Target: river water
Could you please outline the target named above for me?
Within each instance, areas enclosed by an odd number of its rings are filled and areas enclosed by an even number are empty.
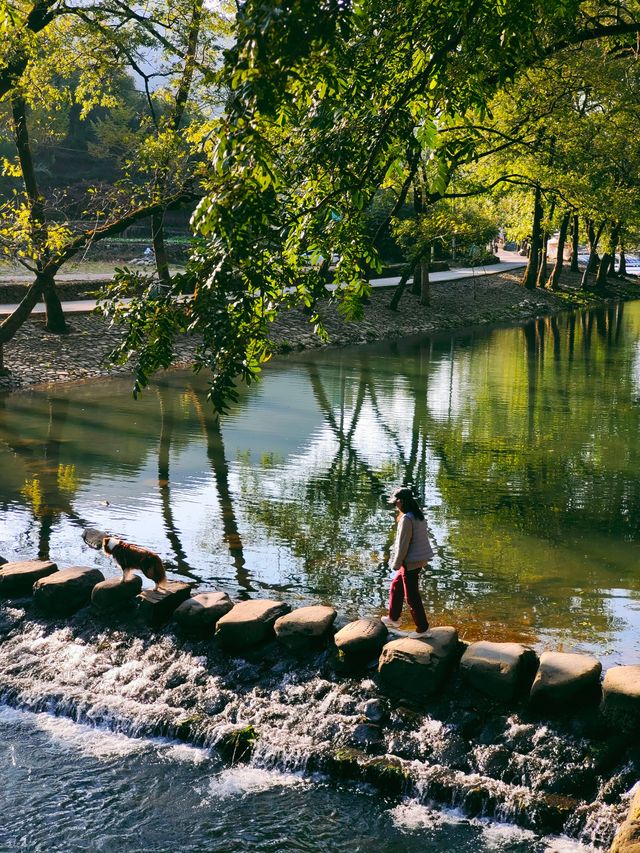
[[[455,624],[463,639],[520,640],[542,648],[595,652],[605,665],[637,662],[640,645],[637,558],[640,529],[640,302],[505,328],[292,356],[268,366],[261,384],[244,391],[231,413],[218,423],[204,396],[205,381],[186,373],[169,373],[134,403],[124,378],[0,396],[0,554],[9,560],[49,556],[63,565],[90,565],[115,575],[108,558],[86,547],[79,535],[86,526],[97,527],[159,551],[173,577],[186,577],[238,597],[280,597],[293,604],[331,602],[344,619],[384,612],[388,586],[387,556],[395,525],[382,499],[396,484],[412,483],[424,502],[436,555],[421,588],[433,624]],[[105,628],[99,635],[80,619],[77,629],[39,625],[19,606],[3,609],[13,631],[0,647],[0,691],[9,705],[0,713],[2,790],[11,792],[15,822],[0,837],[7,849],[192,850],[360,850],[374,843],[384,850],[571,850],[579,842],[515,826],[503,808],[498,823],[432,808],[428,785],[404,799],[389,801],[365,788],[331,784],[307,768],[308,754],[341,732],[342,718],[355,721],[365,694],[355,685],[350,701],[337,689],[318,686],[319,698],[303,707],[296,684],[276,687],[277,674],[242,663],[226,676],[237,682],[215,724],[260,719],[269,747],[245,767],[223,768],[207,745],[215,741],[214,724],[199,748],[180,745],[171,736],[171,712],[211,701],[211,686],[185,700],[184,690],[202,656],[164,639],[161,652],[143,639],[124,651]],[[500,784],[524,784],[529,792],[543,791],[560,750],[569,764],[585,760],[579,744],[539,725],[513,754],[526,770],[501,769]],[[440,748],[439,763],[461,774],[488,773],[484,748],[500,750],[527,721],[505,719],[501,734],[474,745],[472,757],[450,762],[454,730],[420,728],[410,759],[431,766]],[[584,844],[606,844],[622,808],[610,791],[598,814],[566,829]],[[156,654],[168,670],[181,654],[190,658],[177,682],[157,688]],[[327,689],[336,728],[308,735],[328,708]],[[304,759],[288,763],[277,731],[289,724],[287,747]],[[634,781],[632,771],[617,768],[619,794]],[[279,689],[280,724],[269,717]],[[321,680],[322,661],[306,677]]]

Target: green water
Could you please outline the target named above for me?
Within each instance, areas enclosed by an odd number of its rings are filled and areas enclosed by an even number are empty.
[[[134,403],[128,380],[116,379],[0,396],[0,554],[9,559],[51,556],[62,565],[95,565],[114,575],[109,559],[87,548],[79,535],[85,525],[99,527],[159,551],[173,576],[184,575],[241,596],[277,596],[295,603],[330,602],[347,615],[382,613],[390,579],[385,563],[395,524],[381,497],[401,482],[412,482],[423,499],[437,555],[421,583],[432,624],[457,624],[463,639],[516,639],[564,650],[593,650],[606,665],[637,662],[640,649],[639,563],[640,515],[640,302],[537,321],[524,326],[299,355],[268,366],[261,384],[244,392],[231,414],[218,424],[203,396],[203,381],[185,373],[169,373]]]

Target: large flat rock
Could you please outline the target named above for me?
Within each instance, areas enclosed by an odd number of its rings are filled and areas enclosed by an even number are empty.
[[[144,622],[152,627],[157,627],[169,621],[177,607],[190,597],[191,591],[191,585],[183,582],[174,581],[156,589],[145,589],[137,597],[139,604],[139,613]]]
[[[63,616],[70,615],[89,603],[93,589],[97,583],[104,581],[104,575],[98,569],[83,567],[71,567],[35,581],[33,588],[34,600],[41,609],[52,615]]]
[[[625,732],[637,732],[640,725],[640,665],[614,666],[606,672],[603,683],[603,696],[601,708],[603,715],[609,723]]]
[[[96,608],[102,612],[116,613],[130,609],[134,605],[136,597],[142,591],[142,579],[136,575],[129,575],[126,579],[118,578],[111,578],[100,582],[92,589],[91,602]]]
[[[238,650],[257,645],[271,639],[274,635],[273,625],[277,619],[289,612],[290,608],[288,604],[276,600],[258,599],[237,603],[230,612],[220,618],[217,623],[215,636],[225,647]]]
[[[234,605],[230,598],[226,593],[218,591],[200,593],[184,601],[174,612],[174,620],[185,633],[202,635],[203,634],[212,634],[219,619],[231,610]]]
[[[529,690],[534,677],[538,661],[536,653],[528,647],[518,643],[481,641],[471,644],[465,651],[460,662],[461,674],[466,681],[481,692],[493,698],[510,702],[520,691]]]
[[[277,638],[292,650],[299,649],[322,640],[329,632],[337,614],[334,608],[322,605],[314,605],[295,609],[290,613],[278,618],[274,624],[274,628]]]
[[[34,583],[41,578],[47,577],[57,571],[57,564],[50,561],[31,560],[19,562],[5,563],[0,570],[0,597],[18,597],[32,594]]]
[[[531,701],[539,707],[553,709],[554,707],[565,706],[577,699],[592,697],[599,697],[599,685],[602,666],[595,657],[588,655],[553,652],[543,652],[540,658],[539,667],[530,692]]]
[[[387,628],[380,619],[364,618],[349,623],[335,634],[334,640],[336,647],[345,654],[356,657],[367,657],[372,658],[378,656],[388,636]]]
[[[386,685],[406,696],[425,698],[431,696],[440,689],[449,671],[456,661],[458,653],[458,636],[455,627],[444,626],[431,629],[424,638],[401,638],[387,643],[381,651],[378,670],[381,678]]]

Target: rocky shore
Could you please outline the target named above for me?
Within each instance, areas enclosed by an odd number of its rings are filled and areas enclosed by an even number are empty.
[[[378,289],[373,291],[361,322],[346,324],[329,298],[321,311],[329,336],[329,346],[347,345],[402,338],[416,334],[430,334],[489,324],[514,323],[576,307],[602,305],[605,301],[639,298],[640,286],[632,281],[612,281],[605,297],[576,291],[580,276],[566,272],[563,278],[564,289],[558,293],[525,290],[520,286],[521,270],[499,274],[431,284],[431,305],[423,307],[416,296],[406,293],[397,312],[388,309],[393,289]],[[68,335],[59,336],[46,332],[42,318],[35,317],[28,321],[6,347],[4,359],[8,374],[0,377],[0,390],[79,380],[131,372],[127,366],[111,368],[106,365],[106,356],[120,341],[121,331],[108,325],[98,314],[72,314],[68,319],[71,330]],[[276,352],[284,354],[289,352],[326,346],[314,333],[308,317],[301,311],[295,310],[282,315],[274,325],[272,337]],[[176,366],[189,365],[197,342],[193,339],[184,339],[178,342]]]

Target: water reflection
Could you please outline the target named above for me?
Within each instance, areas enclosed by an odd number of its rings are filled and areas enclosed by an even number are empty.
[[[395,525],[382,499],[398,482],[412,483],[424,500],[437,553],[423,591],[435,624],[455,622],[467,640],[481,637],[510,638],[613,653],[612,660],[634,660],[638,650],[638,588],[634,558],[640,533],[639,380],[640,303],[538,320],[521,327],[302,355],[271,366],[262,385],[244,392],[233,412],[220,423],[204,400],[202,383],[190,374],[169,374],[137,403],[130,398],[128,382],[121,379],[0,397],[0,553],[8,557],[53,556],[62,563],[110,566],[102,555],[86,550],[78,533],[86,525],[98,526],[159,550],[172,572],[224,588],[237,596],[284,593],[291,601],[327,601],[354,615],[383,609],[387,592],[386,562]]]

